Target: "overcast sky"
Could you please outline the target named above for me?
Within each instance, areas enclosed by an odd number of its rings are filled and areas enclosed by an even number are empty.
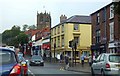
[[[67,17],[68,18],[74,15],[89,15],[94,12],[106,5],[110,3],[111,2],[113,1],[111,0],[0,0],[0,32],[1,34],[4,30],[11,29],[12,26],[15,25],[20,25],[18,26],[23,27],[21,26],[25,24],[32,25],[36,25],[36,20],[37,10],[40,14],[40,12],[45,12],[45,9],[48,13],[50,12],[52,20],[52,27],[56,25],[60,22],[59,19],[61,18],[59,18],[61,14],[65,14]]]

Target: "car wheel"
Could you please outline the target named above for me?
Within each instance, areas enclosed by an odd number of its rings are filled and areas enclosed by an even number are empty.
[[[31,66],[32,66],[32,64],[28,64]]]
[[[28,76],[28,74],[25,74],[25,76]]]
[[[101,70],[101,76],[105,76],[105,74],[103,70]]]
[[[41,63],[43,64],[39,64],[42,66],[44,66],[44,63]]]
[[[94,76],[95,76],[93,68],[91,68],[91,75]]]

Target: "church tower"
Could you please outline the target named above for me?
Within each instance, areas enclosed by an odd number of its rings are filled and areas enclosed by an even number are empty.
[[[40,30],[46,27],[50,27],[51,29],[51,18],[50,13],[46,13],[46,10],[45,13],[41,13],[43,12],[39,13],[37,11],[37,29],[41,29]]]

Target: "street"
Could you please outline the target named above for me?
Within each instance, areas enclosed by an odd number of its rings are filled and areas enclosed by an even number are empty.
[[[68,71],[63,69],[63,65],[60,65],[60,64],[55,64],[55,63],[45,63],[45,65],[44,66],[29,66],[29,69],[32,75],[33,74],[33,76],[40,75],[41,74],[45,75],[45,74],[54,74],[54,75],[58,75],[58,74],[65,74],[65,75],[68,75],[69,74],[69,75],[73,75],[74,74],[74,75],[78,75],[78,74],[85,75],[89,73],[83,73],[83,72]],[[90,74],[89,75],[90,75]]]

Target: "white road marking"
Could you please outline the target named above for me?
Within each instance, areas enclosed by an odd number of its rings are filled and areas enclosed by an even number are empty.
[[[31,76],[35,76],[29,69],[27,70],[33,75]]]

